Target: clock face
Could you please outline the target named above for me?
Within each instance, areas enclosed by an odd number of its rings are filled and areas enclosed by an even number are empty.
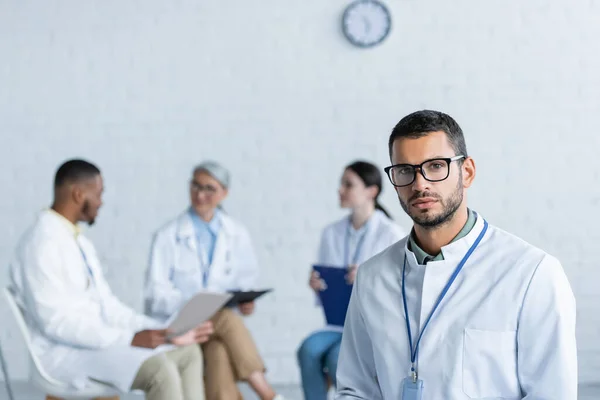
[[[356,0],[345,9],[342,19],[342,27],[344,34],[349,41],[353,44],[360,47],[372,47],[382,42],[389,34],[391,27],[391,19],[390,14],[386,6],[377,0]]]

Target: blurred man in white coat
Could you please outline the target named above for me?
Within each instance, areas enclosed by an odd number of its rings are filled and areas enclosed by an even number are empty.
[[[467,207],[466,192],[475,179],[475,162],[468,155],[461,127],[451,117],[441,112],[424,110],[406,116],[394,128],[389,139],[389,148],[392,165],[385,169],[404,210],[415,223],[409,236],[367,261],[359,268],[345,323],[337,376],[338,386],[337,399],[436,400],[488,399],[577,400],[577,352],[575,334],[575,300],[563,268],[556,258],[514,236],[491,225],[480,215]]]
[[[201,352],[196,344],[207,340],[212,331],[211,323],[206,323],[181,336],[168,340],[168,333],[159,322],[137,313],[119,301],[112,293],[103,276],[101,266],[92,243],[81,234],[77,224],[81,221],[92,225],[102,204],[103,180],[97,167],[83,160],[70,160],[63,164],[56,173],[54,202],[51,209],[42,211],[33,225],[20,240],[11,269],[12,290],[24,313],[32,334],[33,350],[52,377],[71,383],[74,387],[85,386],[89,378],[109,383],[126,392],[132,389],[144,390],[148,400],[196,400],[205,398],[202,380],[198,378],[203,368]]]

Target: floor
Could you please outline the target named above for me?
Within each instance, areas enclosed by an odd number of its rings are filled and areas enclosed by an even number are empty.
[[[15,400],[44,400],[44,394],[40,392],[35,388],[25,382],[19,381],[12,384]],[[280,386],[276,388],[287,400],[302,400],[302,395],[298,386]],[[258,400],[258,399],[247,385],[240,385],[243,396],[245,400]],[[0,400],[8,400],[9,398],[5,387],[4,382],[0,381]],[[143,397],[139,395],[129,394],[121,396],[121,400],[143,400]]]
[[[15,400],[44,400],[44,395],[24,382],[15,382],[13,385]],[[600,399],[600,384],[597,386],[581,386],[580,391],[579,400],[596,400]],[[277,388],[282,395],[286,396],[286,400],[302,400],[302,395],[299,387],[295,386],[281,386]],[[255,400],[257,399],[247,387],[242,387],[242,390],[245,400]],[[8,400],[8,396],[5,390],[4,384],[0,381],[0,400]],[[142,396],[132,395],[126,395],[121,397],[121,400],[142,400]],[[566,400],[572,400],[570,399],[563,399]]]

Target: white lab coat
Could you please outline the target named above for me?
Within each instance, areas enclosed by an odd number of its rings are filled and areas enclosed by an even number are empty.
[[[187,210],[167,224],[154,235],[146,277],[145,294],[146,314],[161,320],[168,319],[188,300],[200,291],[221,292],[232,290],[246,290],[253,289],[259,272],[256,258],[248,232],[242,224],[224,213],[220,213],[221,227],[216,240],[214,252],[206,287],[203,287],[203,277],[201,261],[199,257],[194,228],[190,213]]]
[[[324,265],[344,268],[348,267],[345,262],[352,263],[351,255],[355,254],[356,247],[352,247],[346,242],[348,238],[347,233],[350,228],[351,219],[347,216],[329,225],[323,230],[317,257],[316,265]],[[380,210],[376,210],[368,220],[364,238],[362,242],[356,263],[359,265],[403,238],[406,234],[402,228],[389,218]],[[325,330],[341,331],[342,327],[326,325]],[[318,297],[316,297],[317,305],[321,305]],[[346,252],[351,254],[343,254]]]
[[[75,387],[84,387],[88,377],[115,385],[122,391],[129,391],[139,367],[146,359],[156,353],[172,347],[166,346],[153,350],[129,346],[135,333],[143,329],[159,327],[161,323],[137,313],[119,301],[112,293],[103,276],[101,266],[92,243],[80,234],[76,240],[74,234],[60,217],[48,210],[40,213],[34,225],[24,235],[18,245],[15,258],[11,266],[11,286],[24,313],[32,336],[33,351],[49,374],[57,379],[71,383]],[[89,273],[77,242],[85,254],[94,276],[93,284],[89,279]]]
[[[381,210],[375,210],[372,216],[369,218],[367,230],[356,263],[360,264],[372,257],[403,238],[406,234],[403,229],[390,219]],[[354,255],[354,249],[346,249],[346,243],[347,233],[350,226],[350,218],[347,216],[325,227],[322,234],[317,257],[317,264],[333,266],[348,267],[343,265],[348,256],[343,253],[347,250]],[[350,259],[349,263],[353,263]]]
[[[490,225],[486,235],[466,263],[428,325],[420,345],[417,362],[419,377],[424,383],[423,400],[495,399],[510,400],[577,400],[577,352],[575,336],[575,300],[566,276],[558,260],[525,242]],[[359,270],[345,323],[337,374],[338,389],[336,399],[401,400],[403,378],[409,375],[410,356],[401,291],[403,259],[407,256],[406,290],[412,337],[416,337],[451,274],[483,228],[483,221],[480,215],[472,231],[463,238],[442,248],[445,260],[428,262],[427,266],[420,266],[404,240],[366,262]]]

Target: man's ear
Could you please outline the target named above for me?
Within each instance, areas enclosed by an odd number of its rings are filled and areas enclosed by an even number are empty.
[[[83,189],[80,185],[79,185],[74,184],[69,187],[70,193],[72,199],[76,204],[80,204],[84,202],[85,200],[85,195]]]
[[[464,188],[469,188],[472,184],[475,178],[476,174],[476,168],[474,160],[470,157],[468,157],[462,162],[463,185]]]

